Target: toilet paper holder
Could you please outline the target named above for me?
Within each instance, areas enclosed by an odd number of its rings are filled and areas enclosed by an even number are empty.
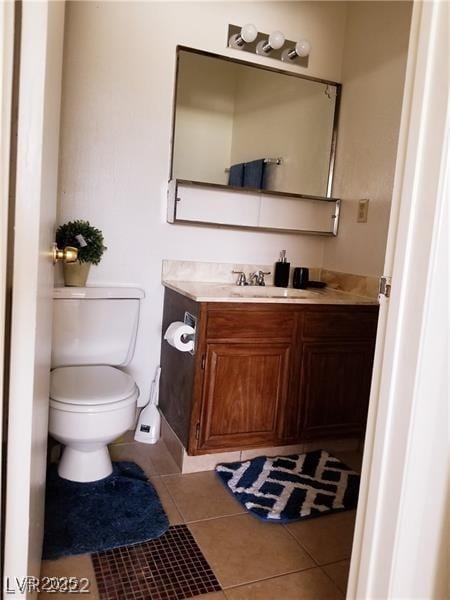
[[[192,355],[196,354],[195,353],[196,347],[196,333],[197,321],[197,317],[196,317],[187,311],[184,314],[184,323],[190,326],[194,329],[194,333],[190,334],[183,335],[183,341],[189,341],[194,340],[194,345],[193,349],[188,352]]]
[[[184,341],[182,342],[187,342],[193,340],[195,340],[195,333],[191,333],[193,334],[183,334],[181,337],[181,339]]]

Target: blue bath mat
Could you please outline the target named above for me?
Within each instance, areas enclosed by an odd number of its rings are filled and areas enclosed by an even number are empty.
[[[43,559],[55,559],[60,557],[101,551],[145,541],[159,537],[168,529],[169,523],[156,492],[140,467],[130,461],[113,463],[113,474],[101,480],[87,483],[72,482],[58,477],[56,465],[50,465],[47,477]]]
[[[270,457],[261,456],[247,461],[216,465],[216,471],[218,476],[239,502],[251,513],[262,520],[283,523],[290,522],[356,507],[358,496],[360,475],[322,449],[304,454]]]

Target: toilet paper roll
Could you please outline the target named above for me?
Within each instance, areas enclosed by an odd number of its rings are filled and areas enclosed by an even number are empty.
[[[165,333],[164,338],[171,346],[182,352],[188,352],[194,350],[194,339],[184,340],[186,335],[192,336],[195,332],[194,328],[180,321],[178,321],[170,324]]]

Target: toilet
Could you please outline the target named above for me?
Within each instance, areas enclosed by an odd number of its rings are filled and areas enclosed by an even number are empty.
[[[134,426],[139,389],[131,376],[122,370],[131,360],[134,353],[139,317],[140,302],[144,295],[141,289],[124,287],[56,287],[54,291],[52,365],[50,388],[49,434],[65,446],[58,468],[58,473],[62,478],[77,482],[90,482],[105,478],[113,472],[107,445]]]

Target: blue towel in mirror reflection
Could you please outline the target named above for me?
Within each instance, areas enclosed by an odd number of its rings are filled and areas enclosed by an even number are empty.
[[[233,186],[239,187],[243,187],[244,177],[244,163],[238,163],[230,167],[229,174],[229,178],[228,185]]]
[[[265,189],[265,180],[264,176],[265,172],[265,163],[264,159],[258,159],[256,160],[244,163],[239,163],[231,166],[229,176],[229,180],[228,184],[232,186],[248,188]]]

